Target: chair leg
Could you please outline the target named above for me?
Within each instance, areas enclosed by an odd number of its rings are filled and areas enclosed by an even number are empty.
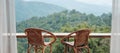
[[[44,46],[42,49],[42,53],[44,53],[46,47]]]
[[[78,53],[82,53],[81,47],[80,49],[77,49]]]
[[[38,49],[35,49],[35,53],[38,53],[37,50]]]
[[[52,53],[52,45],[50,45],[50,53]]]
[[[73,50],[74,48],[74,53],[78,53],[77,49],[74,47]]]
[[[30,48],[28,48],[27,51],[27,53],[30,53]]]
[[[88,53],[90,53],[90,49],[88,47]]]
[[[67,45],[65,45],[64,53],[67,53]]]
[[[30,46],[28,45],[27,53],[30,53],[30,50],[32,46]]]
[[[90,53],[90,49],[91,48],[87,47],[88,53]]]
[[[36,45],[34,48],[34,53],[38,53],[38,51],[36,50],[38,50]]]

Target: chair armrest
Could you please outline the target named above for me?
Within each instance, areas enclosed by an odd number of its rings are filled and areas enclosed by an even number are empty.
[[[56,36],[52,33],[47,31],[43,31],[49,34],[53,37],[54,40],[50,41],[51,42],[47,45],[49,45],[53,44],[56,40]]]
[[[64,43],[62,44],[67,43],[63,40],[68,39],[72,36],[71,35],[75,33],[76,32],[73,32],[69,34],[68,35],[61,39],[61,43]]]
[[[49,45],[53,44],[56,40],[56,36],[52,34],[51,34],[54,40],[50,41]]]

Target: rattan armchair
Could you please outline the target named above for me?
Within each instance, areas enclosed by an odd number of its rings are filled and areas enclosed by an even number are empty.
[[[88,40],[90,32],[90,30],[88,29],[81,29],[83,30],[79,30],[71,33],[67,36],[62,39],[61,42],[61,43],[65,45],[65,48],[64,53],[67,53],[67,47],[72,47],[74,49],[74,53],[82,53],[82,50],[81,49],[83,48],[87,49],[87,52],[90,53],[90,50],[88,46]],[[74,40],[75,41],[69,42],[71,41],[64,41],[66,40],[70,38],[70,37],[74,37],[73,41]]]
[[[52,53],[52,45],[56,40],[56,39],[55,35],[50,32],[47,31],[42,29],[32,28],[27,28],[26,30],[25,28],[25,33],[27,37],[28,41],[28,46],[27,53],[30,53],[32,47],[33,49],[34,47],[34,52],[37,53],[41,51],[43,52],[41,53],[44,53],[44,51],[46,47],[46,46],[50,46],[50,53]],[[43,33],[45,36],[45,34],[50,35],[52,36],[53,40],[49,42],[45,42],[44,39]]]

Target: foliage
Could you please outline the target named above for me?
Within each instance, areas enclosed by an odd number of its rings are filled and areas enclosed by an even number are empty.
[[[103,14],[99,16],[94,16],[96,15],[92,14],[81,13],[75,10],[70,10],[72,11],[64,10],[66,11],[62,11],[58,13],[54,13],[45,17],[35,17],[35,16],[27,20],[21,22],[17,22],[17,31],[18,33],[21,32],[23,33],[25,28],[33,27],[36,28],[42,28],[49,31],[54,32],[70,32],[75,31],[79,29],[88,28],[92,30],[92,32],[97,33],[110,33],[111,29],[111,18],[112,14],[111,13],[105,14],[107,13],[103,13]],[[96,38],[90,38],[89,40],[89,44],[91,51],[91,53],[109,53],[110,45],[110,39]],[[27,40],[23,39],[18,39],[18,53],[26,53],[27,45]],[[53,53],[63,53],[64,46],[61,44],[60,39],[57,39],[56,43],[53,44]],[[48,50],[47,48],[46,53],[48,53],[49,49]]]
[[[111,15],[112,17],[111,13],[105,14],[104,12],[104,14],[100,16],[96,16],[92,14],[88,14],[77,12],[79,11],[72,10],[70,11],[66,10],[58,13],[54,13],[45,17],[35,17],[35,16],[25,21],[19,22],[17,22],[17,27],[16,25],[17,29],[17,32],[24,32],[25,27],[26,28],[33,27],[38,28],[42,28],[48,30],[52,32],[70,32],[78,29],[85,28],[89,28],[94,32],[110,32],[111,24],[110,25],[111,21]],[[67,31],[64,31],[65,30]]]

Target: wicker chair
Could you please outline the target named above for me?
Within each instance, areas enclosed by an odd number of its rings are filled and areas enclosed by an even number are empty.
[[[44,53],[44,51],[46,47],[46,46],[50,46],[50,53],[52,53],[52,42],[53,44],[56,40],[56,36],[55,38],[54,34],[52,34],[52,33],[42,29],[32,28],[27,28],[26,30],[25,28],[25,33],[27,37],[28,41],[28,46],[27,53],[30,53],[31,48],[34,48],[34,52],[37,53],[41,50],[42,50],[42,53]],[[46,35],[44,34],[51,35],[53,38],[53,40],[49,42],[45,42],[44,39],[43,34]]]
[[[65,45],[65,48],[64,53],[67,53],[68,48],[66,47],[72,47],[74,49],[74,53],[82,53],[81,49],[84,48],[86,48],[88,53],[90,53],[90,50],[88,46],[88,41],[90,30],[88,29],[82,29],[84,30],[79,30],[71,33],[67,36],[62,39],[61,42],[61,43]],[[74,41],[70,42],[71,41],[66,41],[64,40],[69,40],[69,38],[73,35],[74,35],[73,38],[74,36]]]

